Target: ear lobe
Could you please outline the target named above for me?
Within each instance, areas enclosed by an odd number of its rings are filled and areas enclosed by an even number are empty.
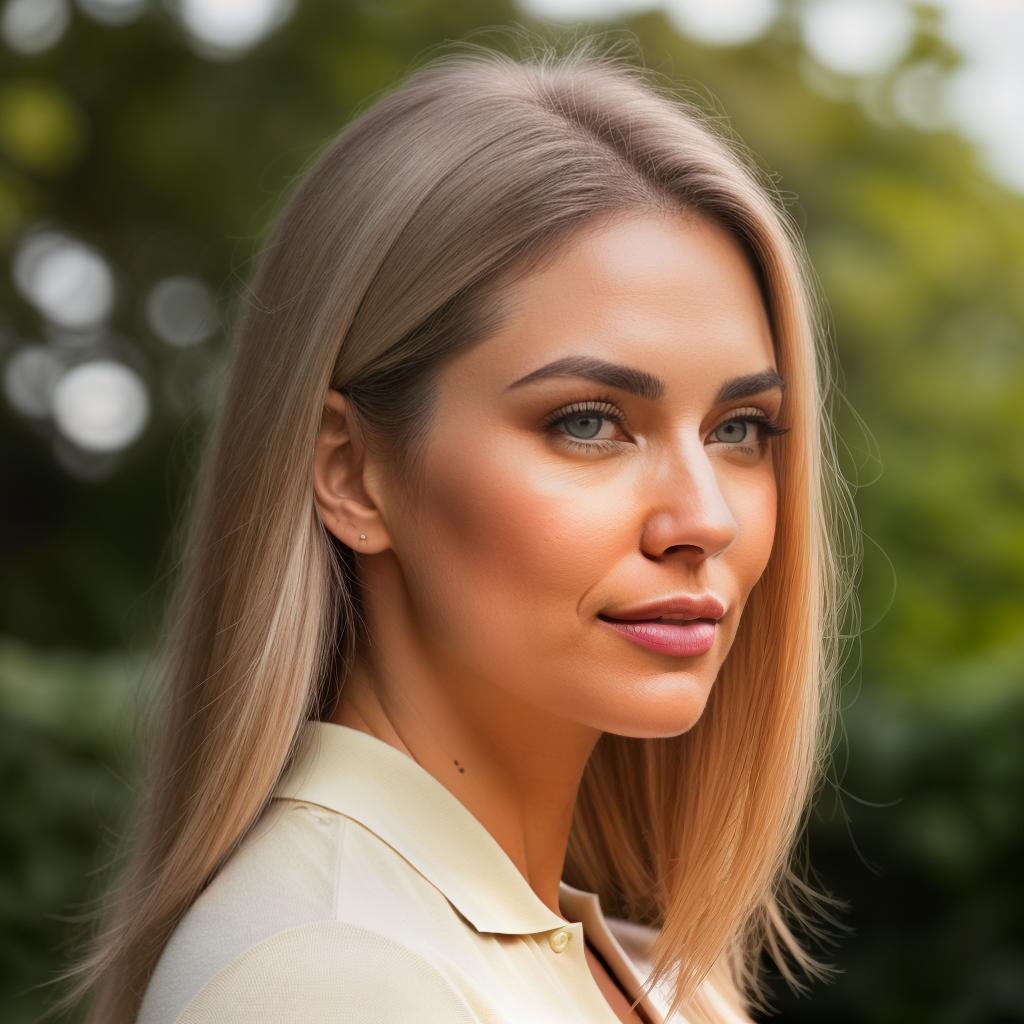
[[[377,553],[391,546],[378,506],[365,487],[365,477],[368,471],[367,454],[353,406],[340,392],[330,388],[326,394],[320,428],[313,455],[312,480],[315,501],[320,519],[328,531],[353,550],[362,553]]]

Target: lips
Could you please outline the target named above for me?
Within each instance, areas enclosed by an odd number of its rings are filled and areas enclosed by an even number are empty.
[[[703,622],[716,623],[716,619],[712,617],[681,617],[663,616],[655,618],[619,618],[603,614],[597,616],[607,622],[629,624],[651,624],[682,625],[695,622]]]
[[[724,602],[711,592],[700,594],[676,593],[629,607],[616,607],[607,609],[599,613],[599,617],[612,622],[674,622],[678,624],[700,620],[717,621],[723,617],[726,610]]]
[[[688,657],[707,653],[714,645],[717,634],[717,620],[708,618],[696,618],[674,622],[636,619],[619,620],[601,615],[597,616],[621,636],[634,643],[662,654]]]

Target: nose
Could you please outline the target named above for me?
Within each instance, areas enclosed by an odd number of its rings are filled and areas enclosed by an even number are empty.
[[[642,549],[648,557],[658,560],[676,552],[699,563],[726,550],[736,537],[737,523],[711,461],[702,444],[661,462],[654,474],[645,478],[645,498],[650,508],[642,533]]]

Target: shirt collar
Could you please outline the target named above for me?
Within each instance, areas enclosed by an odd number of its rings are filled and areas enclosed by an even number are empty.
[[[334,722],[306,721],[297,755],[274,791],[272,799],[291,798],[321,805],[358,821],[409,861],[480,932],[527,934],[561,927],[566,923],[542,902],[495,838],[453,793],[409,756],[379,738]],[[560,883],[560,905],[574,918],[585,922],[600,914],[598,894]]]

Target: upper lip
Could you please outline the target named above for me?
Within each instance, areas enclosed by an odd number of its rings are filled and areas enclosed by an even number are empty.
[[[726,608],[722,601],[712,593],[694,595],[681,593],[656,599],[643,604],[621,609],[610,609],[600,613],[600,617],[627,620],[649,620],[661,617],[685,619],[719,619],[725,614]]]

